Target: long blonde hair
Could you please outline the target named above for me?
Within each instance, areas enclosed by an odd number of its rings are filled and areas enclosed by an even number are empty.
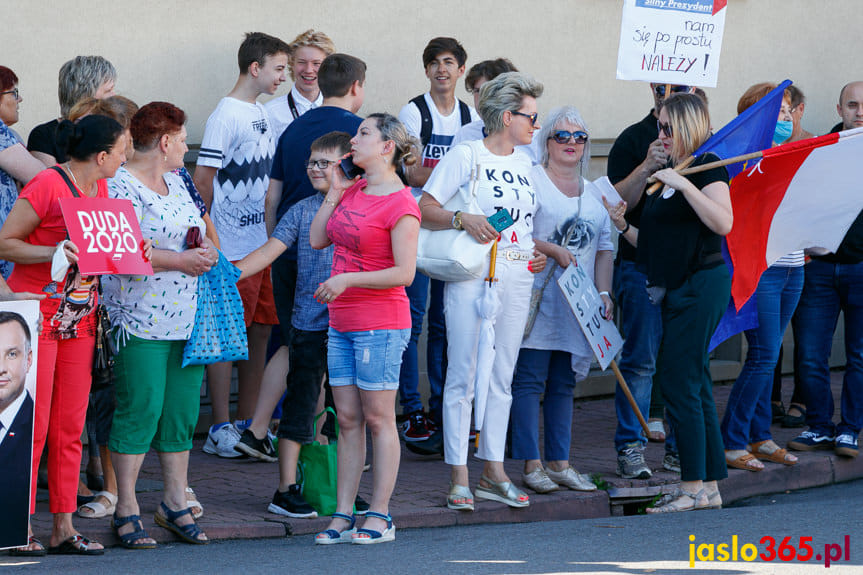
[[[696,94],[682,93],[674,93],[663,102],[663,108],[668,116],[673,135],[673,144],[671,152],[674,161],[678,162],[690,155],[704,143],[710,137],[710,119],[706,102]]]

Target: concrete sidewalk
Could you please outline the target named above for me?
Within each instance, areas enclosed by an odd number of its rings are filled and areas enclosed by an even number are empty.
[[[646,451],[647,462],[656,472],[651,480],[623,480],[615,475],[616,457],[612,442],[616,421],[613,400],[609,399],[575,401],[571,463],[582,473],[599,474],[609,485],[609,491],[582,492],[562,491],[541,495],[531,493],[531,507],[516,510],[499,503],[479,501],[474,513],[455,512],[445,508],[450,471],[440,457],[422,457],[404,450],[398,479],[390,508],[398,528],[445,526],[460,524],[518,522],[593,518],[632,512],[634,503],[648,499],[651,494],[679,482],[679,475],[662,470],[663,444],[650,443]],[[280,517],[266,512],[279,478],[277,464],[245,460],[227,460],[204,454],[202,439],[195,441],[190,463],[190,482],[206,511],[199,523],[211,539],[279,537],[317,533],[328,523],[329,518],[295,519]],[[725,504],[755,495],[814,487],[863,477],[863,458],[847,459],[823,452],[797,453],[801,461],[791,468],[765,462],[766,469],[757,473],[731,469],[728,478],[719,484]],[[174,541],[174,535],[154,524],[152,517],[160,501],[161,473],[155,452],[146,457],[139,484],[139,500],[145,528],[160,542]],[[119,543],[110,528],[110,519],[84,519],[75,517],[75,525],[85,535],[108,545]],[[44,491],[40,497],[33,523],[36,536],[47,542],[51,521]],[[774,426],[774,439],[783,446],[804,429],[784,429]],[[716,385],[714,392],[718,410],[723,413],[731,385]],[[479,480],[482,462],[471,457],[469,464],[472,486]],[[516,483],[520,484],[521,462],[507,461],[506,469]],[[838,408],[843,372],[833,372],[832,385]],[[370,500],[371,472],[363,474],[360,493]],[[790,394],[791,384],[789,380],[783,388]]]

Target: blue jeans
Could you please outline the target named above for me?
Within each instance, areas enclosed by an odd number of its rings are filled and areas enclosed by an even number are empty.
[[[430,389],[429,406],[429,414],[432,420],[439,425],[442,423],[442,399],[448,363],[447,356],[447,335],[444,311],[444,292],[445,282],[431,278],[428,315],[427,354],[427,371]]]
[[[418,353],[418,342],[421,334],[428,296],[429,277],[417,271],[413,281],[405,290],[409,300],[412,325],[409,340],[402,359],[399,381],[400,404],[404,415],[423,410],[421,398],[418,388],[419,378]]]
[[[622,324],[622,334],[625,339],[619,364],[620,370],[642,414],[648,414],[655,366],[662,337],[662,323],[661,308],[649,302],[646,290],[646,275],[637,270],[635,262],[619,259],[615,265],[614,281],[615,293]],[[638,420],[621,388],[617,385],[615,395],[615,408],[618,422],[614,438],[615,448],[619,451],[628,443],[639,442],[645,445],[647,441]]]
[[[571,429],[573,406],[573,392],[575,385],[575,375],[571,368],[571,354],[563,351],[538,350],[522,348],[519,354],[512,386],[511,428],[512,432],[512,458],[523,460],[540,460],[539,439],[539,422],[540,400],[544,392],[543,410],[544,426],[544,452],[546,461],[568,461],[570,453]]]
[[[856,437],[863,425],[863,264],[838,264],[815,260],[805,266],[804,287],[794,319],[797,338],[795,352],[807,410],[807,424],[812,432],[829,435],[850,433]],[[840,310],[844,312],[846,367],[841,398],[841,421],[836,427],[832,422],[834,403],[830,385],[829,360],[832,341]]]
[[[749,348],[744,366],[730,393],[721,428],[724,445],[727,450],[744,450],[747,444],[771,439],[770,427],[772,420],[770,401],[774,370],[778,359],[784,333],[798,303],[803,285],[804,267],[787,267],[771,266],[761,276],[756,292],[759,327],[745,331]]]

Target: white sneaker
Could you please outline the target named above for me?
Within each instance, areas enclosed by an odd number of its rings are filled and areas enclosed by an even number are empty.
[[[227,423],[214,432],[211,427],[206,441],[203,448],[204,453],[216,455],[225,458],[236,458],[244,455],[233,448],[241,438],[240,433],[233,424]]]

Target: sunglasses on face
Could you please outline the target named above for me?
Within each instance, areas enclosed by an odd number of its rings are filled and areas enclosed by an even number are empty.
[[[529,114],[518,111],[512,111],[511,114],[521,116],[528,118],[530,121],[532,126],[535,126],[538,119],[538,113]]]
[[[564,130],[556,130],[549,138],[560,144],[564,144],[569,143],[571,139],[577,144],[585,144],[589,137],[587,133],[581,130],[572,132]]]
[[[664,123],[657,121],[657,127],[659,132],[664,134],[669,138],[673,137],[673,131],[671,125],[668,123]]]
[[[683,85],[671,85],[671,93],[688,93],[692,87]],[[666,84],[659,84],[654,87],[654,91],[657,96],[661,98],[664,98],[666,94]]]
[[[306,169],[310,170],[314,167],[322,171],[327,169],[331,165],[338,163],[338,161],[322,160],[309,160],[306,164]]]

